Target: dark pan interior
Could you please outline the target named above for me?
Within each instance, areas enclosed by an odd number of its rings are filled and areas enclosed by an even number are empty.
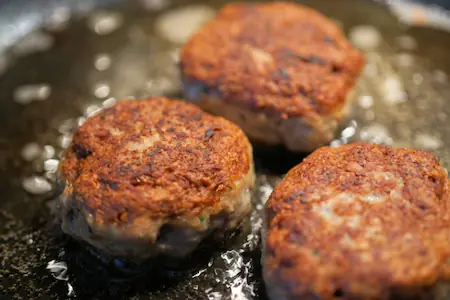
[[[172,41],[158,27],[167,14],[194,4],[189,0],[145,0],[86,10],[84,14],[70,16],[70,10],[60,10],[60,17],[46,19],[46,28],[34,31],[0,55],[0,247],[0,299],[9,299],[171,299],[266,299],[261,275],[260,246],[261,209],[273,187],[291,167],[299,163],[304,156],[290,153],[282,149],[255,145],[255,160],[259,183],[254,193],[254,210],[251,234],[236,237],[230,248],[216,249],[208,261],[184,270],[155,270],[150,265],[147,274],[129,274],[112,266],[102,264],[82,246],[61,234],[52,216],[57,192],[53,189],[55,178],[54,170],[62,151],[69,141],[71,133],[88,115],[118,99],[164,94],[174,96],[180,95],[176,63],[179,44]],[[450,117],[450,88],[447,79],[450,69],[450,35],[444,31],[404,25],[383,5],[367,1],[341,0],[317,0],[307,2],[339,22],[356,42],[363,36],[373,38],[365,43],[367,64],[356,91],[353,116],[334,141],[334,145],[360,140],[432,150],[437,154],[445,167],[450,166],[450,128],[447,124]],[[225,4],[222,0],[199,0],[192,10],[203,17]],[[186,18],[175,17],[175,31],[180,31]]]

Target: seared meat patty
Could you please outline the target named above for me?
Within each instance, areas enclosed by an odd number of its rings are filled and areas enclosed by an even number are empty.
[[[230,4],[224,7],[215,19],[208,23],[191,38],[181,51],[181,68],[186,98],[212,113],[223,116],[239,125],[251,139],[271,145],[283,144],[292,151],[311,151],[331,141],[340,121],[348,114],[351,92],[364,64],[364,59],[361,53],[353,48],[337,25],[326,17],[310,8],[291,3],[270,3],[268,4]]]
[[[358,143],[335,148],[325,147],[317,150],[289,172],[281,183],[275,188],[266,205],[266,215],[263,270],[265,282],[270,298],[274,300],[323,299],[448,299],[449,293],[444,296],[444,283],[450,279],[450,209],[449,181],[447,173],[431,153],[407,149],[395,149],[384,146]]]
[[[112,256],[137,261],[159,255],[171,257],[183,257],[192,252],[203,239],[212,234],[219,236],[240,226],[246,220],[251,208],[250,190],[254,183],[254,175],[251,145],[245,135],[237,126],[222,118],[209,115],[193,105],[179,101],[161,98],[139,101],[123,101],[91,118],[77,130],[61,164],[60,171],[65,187],[61,200],[62,228],[65,232]]]

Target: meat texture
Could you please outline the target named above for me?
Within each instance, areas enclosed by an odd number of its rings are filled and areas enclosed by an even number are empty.
[[[186,98],[212,113],[223,116],[239,125],[251,139],[271,145],[284,145],[292,151],[311,151],[329,142],[333,137],[340,123],[348,115],[351,104],[351,92],[364,64],[364,59],[361,53],[352,47],[342,31],[335,23],[311,8],[291,3],[276,2],[267,4],[229,4],[222,9],[216,18],[208,23],[191,38],[181,51],[181,71]]]
[[[449,180],[447,174],[433,155],[427,152],[408,149],[396,149],[378,145],[356,143],[335,148],[324,147],[316,151],[291,170],[280,184],[275,188],[266,205],[263,267],[265,283],[271,299],[284,299],[289,300],[308,299],[447,299],[450,295],[447,282],[450,278]]]
[[[65,187],[61,200],[62,227],[65,232],[89,244],[102,252],[111,256],[136,261],[158,256],[182,258],[194,251],[201,241],[208,237],[219,237],[240,227],[246,221],[251,208],[250,190],[254,184],[252,148],[244,133],[237,126],[222,118],[209,115],[192,104],[164,98],[155,98],[147,100],[123,101],[89,119],[75,132],[72,143],[66,152],[60,167],[61,180]]]

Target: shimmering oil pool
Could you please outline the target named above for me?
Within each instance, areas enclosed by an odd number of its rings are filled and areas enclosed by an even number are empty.
[[[290,154],[280,149],[254,148],[258,175],[258,186],[254,193],[254,210],[251,233],[238,239],[232,248],[218,249],[209,262],[181,274],[169,271],[131,277],[113,268],[105,267],[81,246],[61,234],[53,216],[57,191],[54,190],[55,173],[62,150],[69,145],[73,130],[95,112],[120,100],[153,95],[179,95],[177,64],[179,47],[198,26],[213,16],[224,1],[216,1],[144,0],[93,10],[82,15],[73,15],[69,9],[61,9],[45,21],[44,27],[31,33],[0,56],[0,253],[0,299],[210,299],[266,299],[260,273],[260,212],[273,187],[290,168],[301,161],[302,156]],[[411,27],[411,6],[386,7],[364,1],[343,0],[339,1],[316,0],[309,3],[334,19],[343,26],[353,42],[366,53],[367,64],[356,92],[354,116],[331,144],[335,145],[360,140],[433,150],[446,167],[450,167],[450,105],[450,88],[447,77],[450,70],[450,34],[425,27]],[[433,25],[445,25],[446,15],[439,15],[442,21]],[[398,13],[399,19],[390,12]]]

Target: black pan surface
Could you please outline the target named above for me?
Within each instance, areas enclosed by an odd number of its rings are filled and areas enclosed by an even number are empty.
[[[146,274],[129,274],[112,266],[105,266],[83,247],[61,233],[53,215],[57,193],[54,189],[55,171],[62,150],[69,144],[72,131],[91,114],[119,99],[157,95],[180,96],[176,54],[187,30],[195,25],[196,20],[210,18],[226,1],[216,0],[193,2],[185,0],[142,0],[97,7],[88,1],[80,1],[75,9],[51,6],[52,10],[44,19],[28,17],[13,23],[15,8],[10,6],[10,17],[3,9],[1,22],[13,22],[9,30],[2,26],[0,32],[0,48],[15,43],[0,54],[0,299],[243,299],[266,299],[261,277],[260,246],[261,209],[273,187],[291,167],[299,163],[304,156],[291,154],[280,148],[271,148],[255,145],[255,162],[258,175],[258,185],[254,193],[254,210],[251,234],[236,237],[231,248],[216,249],[208,261],[183,271],[149,269]],[[361,140],[392,145],[427,149],[437,154],[446,168],[450,167],[450,105],[450,88],[447,79],[450,69],[450,36],[446,31],[405,25],[386,6],[368,1],[342,0],[318,0],[306,2],[340,23],[354,42],[365,50],[367,65],[355,95],[354,114],[332,145]],[[30,32],[21,40],[17,40],[20,30],[26,31],[42,20],[45,27]],[[414,11],[420,24],[435,14]],[[41,11],[40,0],[29,5]]]

